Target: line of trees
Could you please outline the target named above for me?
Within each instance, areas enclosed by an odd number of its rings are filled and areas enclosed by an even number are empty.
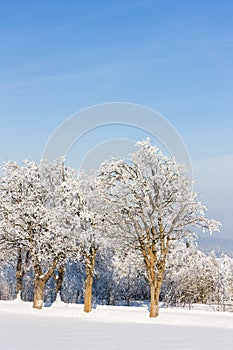
[[[215,305],[218,311],[233,311],[233,259],[228,256],[223,254],[217,258],[213,251],[208,255],[201,251],[193,244],[185,248],[185,243],[179,243],[173,251],[169,254],[167,267],[161,296],[166,305],[188,305],[190,308],[192,304],[197,303]]]
[[[208,255],[202,252],[193,244],[187,247],[185,243],[179,243],[168,256],[167,265],[159,301],[168,307],[176,306],[191,307],[194,303],[212,305],[216,311],[233,311],[233,259],[224,254],[217,258],[213,252]],[[110,252],[106,250],[100,255],[97,252],[94,276],[93,289],[93,304],[122,305],[136,305],[140,303],[147,303],[150,291],[144,269],[143,262],[138,252],[130,252],[124,256],[120,255],[116,250]],[[59,292],[61,300],[67,303],[84,303],[86,270],[85,261],[78,259],[66,262],[61,288]],[[0,265],[0,299],[9,300],[16,298],[16,282],[17,260],[9,261],[4,260]],[[25,301],[33,301],[33,267],[30,261],[24,268],[24,274],[22,281],[21,298]],[[57,270],[46,285],[44,299],[45,305],[49,305],[56,300],[57,292]]]
[[[47,284],[54,279],[57,293],[61,291],[67,262],[76,260],[85,263],[84,311],[90,312],[92,307],[93,279],[95,271],[96,259],[110,261],[103,271],[103,275],[115,264],[130,266],[140,266],[139,270],[147,282],[145,289],[150,300],[150,317],[159,316],[159,300],[168,262],[168,258],[179,242],[189,241],[193,236],[196,227],[212,232],[219,229],[219,222],[205,218],[205,208],[191,188],[191,180],[185,176],[184,167],[171,158],[164,155],[151,145],[150,140],[137,142],[137,151],[132,154],[129,162],[122,160],[114,160],[102,164],[95,174],[88,176],[64,166],[64,158],[59,159],[51,163],[44,161],[39,164],[27,160],[21,165],[11,161],[3,164],[0,182],[0,243],[2,259],[16,261],[16,292],[21,292],[26,266],[30,266],[34,277],[33,290],[33,308],[42,309]],[[128,270],[128,283],[133,269]],[[114,280],[108,276],[110,284]]]

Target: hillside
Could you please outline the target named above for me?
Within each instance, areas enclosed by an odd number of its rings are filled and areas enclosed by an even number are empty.
[[[216,255],[219,256],[222,254],[226,254],[231,257],[233,257],[233,240],[215,237],[213,236],[205,236],[201,235],[197,241],[198,247],[201,250],[206,253],[210,253],[213,249],[214,250]]]

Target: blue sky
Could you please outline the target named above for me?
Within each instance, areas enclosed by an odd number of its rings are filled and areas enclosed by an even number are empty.
[[[0,0],[0,109],[1,133],[0,137],[1,149],[0,158],[1,162],[8,159],[19,160],[26,158],[39,160],[46,142],[55,128],[68,117],[81,109],[104,102],[121,101],[137,103],[154,109],[168,119],[180,133],[188,147],[194,166],[194,174],[197,180],[197,188],[210,209],[210,215],[224,222],[222,236],[233,238],[232,226],[232,165],[233,143],[232,139],[233,123],[233,26],[232,22],[233,6],[232,0],[214,1],[183,0],[125,1],[52,1],[39,0],[29,1]],[[85,142],[88,146],[88,137]]]

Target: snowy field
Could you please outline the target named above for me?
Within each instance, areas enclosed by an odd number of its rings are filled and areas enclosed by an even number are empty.
[[[57,301],[53,306],[40,311],[32,309],[32,304],[16,300],[11,302],[0,301],[0,350],[39,350],[46,349],[53,350],[106,349],[171,349],[176,350],[201,349],[227,349],[232,350],[233,338],[233,313],[179,309],[161,309],[159,319],[149,319],[147,307],[126,307],[98,306],[89,314],[85,314],[82,310],[82,305],[65,304]]]

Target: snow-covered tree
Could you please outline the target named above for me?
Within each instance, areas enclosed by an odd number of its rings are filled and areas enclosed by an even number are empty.
[[[228,310],[228,306],[231,306],[231,310],[232,310],[233,302],[233,259],[224,254],[219,258],[214,258],[214,257],[212,253],[212,260],[214,259],[214,262],[215,266],[217,270],[217,279],[214,291],[214,297],[215,301],[218,305],[218,310],[221,310],[220,309],[224,311]]]
[[[126,302],[126,305],[130,305],[131,300],[145,300],[148,290],[146,282],[145,274],[142,257],[139,251],[130,249],[126,252],[122,251],[118,251],[112,260],[113,272],[112,280],[114,281],[116,297],[117,300]]]
[[[164,301],[168,304],[179,305],[179,304],[183,305],[187,304],[190,306],[194,303],[202,303],[204,304],[213,302],[214,296],[214,290],[217,283],[217,270],[212,258],[199,250],[197,248],[194,244],[188,245],[182,242],[178,242],[168,256],[163,295]]]
[[[191,190],[191,180],[185,176],[184,166],[177,163],[175,159],[165,156],[154,147],[149,139],[137,143],[138,150],[131,155],[131,161],[113,160],[102,165],[98,172],[98,185],[100,194],[106,201],[107,212],[105,220],[109,222],[111,234],[115,235],[129,246],[141,252],[150,288],[150,317],[156,317],[159,312],[159,297],[165,272],[167,255],[174,241],[181,240],[192,235],[193,228],[198,227],[204,230],[218,230],[219,223],[213,220],[208,220],[205,216],[205,208],[200,202],[196,193]]]
[[[82,198],[82,209],[80,212],[80,225],[76,235],[76,239],[79,253],[82,257],[85,263],[86,269],[86,274],[84,298],[84,311],[89,313],[92,309],[92,298],[93,280],[95,269],[95,262],[97,253],[101,255],[102,251],[109,243],[109,241],[105,233],[106,230],[104,218],[104,213],[103,201],[98,192],[95,181],[95,176],[93,175],[88,176],[84,174],[79,176],[79,191]]]
[[[15,249],[9,249],[9,246],[5,243],[0,241],[0,300],[2,299],[6,300],[11,299],[16,297],[17,291],[16,292],[18,279],[16,283],[16,275],[15,270],[16,272],[17,250]]]
[[[22,249],[25,252],[30,252],[30,257],[34,267],[34,302],[33,307],[42,309],[45,285],[54,273],[59,260],[67,258],[65,253],[73,250],[76,243],[72,232],[72,228],[77,226],[79,222],[78,212],[80,204],[80,199],[75,186],[76,180],[76,176],[71,170],[64,167],[62,158],[52,163],[44,162],[40,164],[26,160],[21,166],[14,162],[8,162],[3,165],[3,175],[0,182],[0,213],[1,219],[0,223],[1,237],[1,242],[18,250]]]

